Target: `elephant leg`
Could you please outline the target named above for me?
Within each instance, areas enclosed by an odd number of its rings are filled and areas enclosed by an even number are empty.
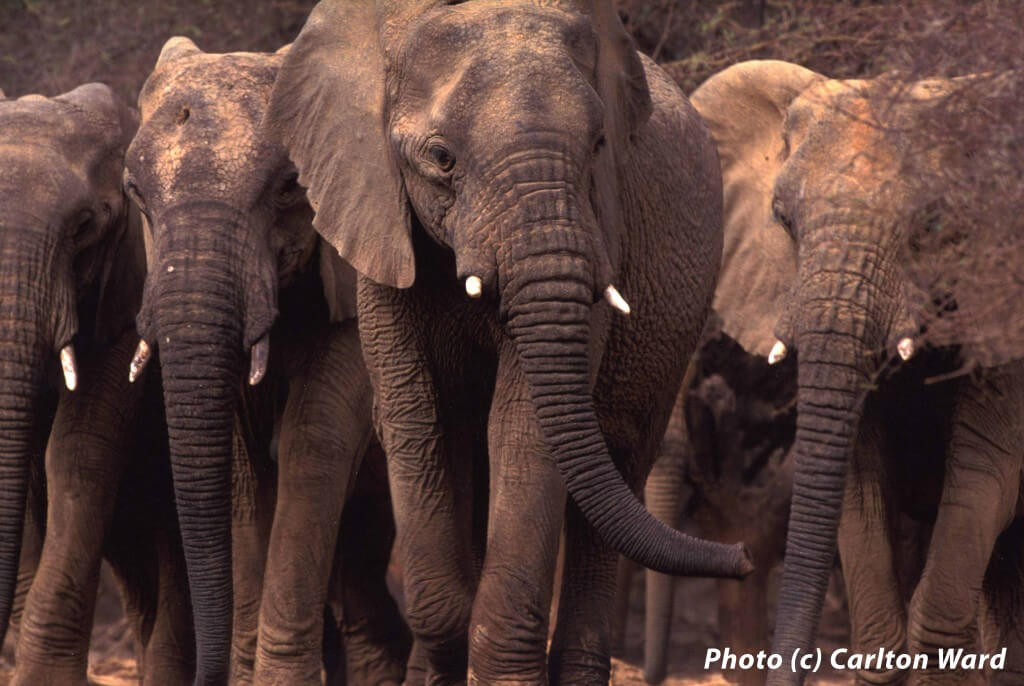
[[[356,480],[355,491],[346,504],[342,517],[339,547],[342,557],[341,572],[342,630],[348,683],[397,686],[403,682],[411,641],[411,635],[386,584],[386,576],[395,534],[383,452],[375,440],[368,451]]]
[[[260,467],[253,462],[237,429],[233,438],[232,504],[233,614],[231,683],[244,686],[253,682],[259,624],[260,602],[262,596],[264,575],[275,501],[276,474],[273,469]]]
[[[550,683],[562,686],[574,685],[607,684],[610,677],[610,625],[615,595],[617,554],[599,539],[575,504],[570,500],[565,509],[565,569],[561,589],[558,618],[549,658]]]
[[[685,396],[684,392],[679,394],[663,440],[660,455],[654,464],[644,488],[644,496],[646,507],[655,518],[678,530],[682,513],[686,454],[689,448],[685,420],[682,407]],[[675,580],[672,576],[645,569],[645,611],[644,678],[649,683],[656,684],[662,682],[667,674],[669,646],[675,595]]]
[[[550,604],[566,495],[562,479],[542,437],[536,413],[513,354],[502,355],[488,423],[488,443],[490,459],[490,499],[487,552],[473,608],[470,633],[469,684],[542,684],[547,682],[546,653]]]
[[[616,571],[616,590],[615,605],[611,630],[611,645],[612,655],[621,658],[626,655],[628,630],[632,584],[636,573],[639,569],[638,565],[624,556],[619,555]],[[555,582],[560,584],[562,575],[558,575]],[[553,612],[557,614],[557,607],[553,607]]]
[[[983,582],[997,538],[1012,520],[1017,502],[1021,473],[1021,447],[1024,443],[1024,384],[1016,383],[1012,375],[991,372],[980,380],[966,382],[958,398],[952,421],[943,490],[923,574],[911,601],[908,632],[910,652],[929,654],[929,670],[912,673],[908,682],[912,685],[985,683],[982,672],[938,668],[938,650],[944,649],[976,650],[977,623]]]
[[[291,378],[280,434],[277,499],[264,580],[254,682],[263,685],[321,684],[323,616],[344,499],[374,430],[370,421],[372,394],[363,364],[355,322],[350,321],[332,329],[330,335],[311,352],[309,368]]]
[[[1024,522],[1020,519],[1018,505],[1018,518],[1008,530],[1002,534],[997,542],[995,552],[986,574],[983,602],[981,639],[983,651],[987,653],[997,653],[1002,650],[1006,650],[1005,666],[999,670],[993,670],[990,683],[996,686],[1007,686],[1024,683],[1024,601],[1021,597],[1020,586],[1024,573]]]
[[[856,462],[846,481],[842,513],[838,531],[838,547],[849,606],[851,633],[851,653],[872,654],[881,649],[904,652],[906,648],[906,615],[896,574],[889,520],[883,493],[882,473],[877,431],[867,429],[862,431]],[[857,670],[857,684],[902,684],[907,676],[906,670]],[[866,417],[865,426],[871,425],[870,418]]]
[[[85,359],[80,366],[80,388],[73,393],[65,392],[59,404],[45,458],[48,498],[46,535],[36,577],[27,597],[16,653],[17,668],[12,685],[86,684],[88,646],[105,533],[109,530],[123,470],[128,436],[138,416],[142,388],[129,385],[125,373],[135,343],[126,334],[102,361]]]
[[[410,664],[426,666],[425,682],[434,685],[465,683],[468,654],[467,637],[472,608],[475,573],[472,562],[472,491],[467,489],[467,481],[472,478],[473,465],[456,454],[459,447],[453,437],[460,427],[443,424],[437,400],[439,393],[416,323],[406,315],[422,306],[414,293],[390,291],[361,279],[359,286],[360,325],[367,365],[373,378],[378,433],[386,454],[395,516],[398,558],[402,571],[406,617],[417,647]],[[466,417],[459,417],[461,426],[473,426]],[[453,359],[459,359],[459,351],[452,350]],[[453,348],[460,338],[452,335]],[[409,673],[410,681],[419,676]]]

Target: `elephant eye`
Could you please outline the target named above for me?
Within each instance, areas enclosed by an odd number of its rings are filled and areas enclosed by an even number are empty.
[[[772,203],[772,212],[774,220],[781,224],[791,236],[795,238],[792,220],[785,212],[784,208],[781,201],[778,197],[774,197]]]
[[[302,197],[304,190],[300,185],[298,181],[298,173],[294,171],[287,174],[282,181],[277,198],[277,207],[282,208],[287,207],[292,205]]]
[[[437,142],[432,142],[427,149],[428,154],[433,161],[442,171],[447,172],[451,170],[455,164],[455,157],[447,147],[442,144]]]

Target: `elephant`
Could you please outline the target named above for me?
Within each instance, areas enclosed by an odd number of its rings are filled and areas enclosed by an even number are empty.
[[[0,637],[8,629],[16,580],[25,594],[16,647],[16,669],[11,684],[85,684],[89,638],[102,557],[113,566],[137,640],[144,684],[183,684],[191,681],[193,654],[178,641],[191,635],[192,619],[182,551],[174,513],[160,387],[156,382],[130,386],[124,370],[136,341],[132,318],[140,296],[145,267],[142,233],[137,215],[132,213],[120,187],[124,152],[136,125],[135,115],[104,84],[90,83],[53,98],[36,95],[0,100],[0,425]],[[18,560],[24,527],[27,560]]]
[[[656,518],[677,529],[685,516],[703,536],[720,541],[746,541],[756,568],[744,581],[718,580],[718,643],[737,653],[767,652],[770,626],[767,603],[771,573],[783,556],[792,477],[791,445],[795,428],[795,366],[791,357],[771,367],[764,358],[747,353],[736,341],[721,331],[719,318],[713,314],[688,369],[670,419],[661,450],[644,488],[645,504]],[[674,578],[647,570],[645,583],[644,680],[658,684],[666,677],[674,602]],[[727,678],[744,686],[763,683],[764,675],[755,670],[734,670]],[[725,261],[720,280],[736,277]],[[628,583],[631,568],[622,571]],[[618,592],[628,594],[627,583]]]
[[[961,368],[976,358],[974,332],[1003,331],[1003,326],[973,309],[970,266],[980,247],[978,235],[965,234],[941,195],[950,185],[921,183],[919,179],[955,178],[1000,141],[985,135],[970,154],[935,137],[936,121],[963,138],[978,111],[990,111],[1001,90],[1000,75],[904,82],[894,78],[838,82],[794,64],[770,60],[739,63],[711,77],[690,96],[711,130],[722,161],[727,249],[742,266],[744,278],[721,282],[714,298],[726,330],[750,352],[776,361],[797,350],[797,411],[793,494],[772,652],[785,656],[787,666],[769,673],[767,684],[801,684],[805,675],[787,668],[792,652],[812,649],[830,570],[838,548],[851,611],[852,653],[866,653],[883,649],[928,656],[927,669],[859,669],[857,683],[961,684],[984,681],[982,671],[939,668],[941,650],[962,648],[975,653],[976,635],[1007,649],[1006,668],[993,673],[993,684],[1021,681],[1022,636],[1014,624],[1020,609],[1013,589],[1019,587],[1018,521],[1024,403],[1017,336],[994,336],[1006,346],[1003,357]],[[904,598],[903,520],[930,531],[923,567]],[[920,266],[939,253],[923,253],[931,240],[954,255],[942,277],[922,284]],[[950,329],[945,323],[981,316],[979,328]],[[996,610],[992,622],[978,621],[985,608]],[[999,290],[980,294],[991,307]]]
[[[654,520],[635,496],[656,454],[685,366],[706,318],[720,259],[720,176],[712,142],[685,97],[661,70],[635,50],[610,2],[495,0],[473,2],[324,0],[315,7],[281,66],[264,123],[267,135],[286,146],[315,212],[315,228],[358,272],[358,326],[374,392],[374,419],[387,457],[408,621],[414,637],[408,683],[606,683],[609,677],[609,629],[617,550],[646,566],[675,574],[741,577],[752,569],[745,548],[687,537]],[[559,537],[565,523],[565,567],[554,636],[547,656],[547,631]]]
[[[140,94],[141,123],[126,155],[124,186],[145,217],[149,267],[137,323],[140,339],[129,373],[138,380],[157,348],[161,359],[176,499],[191,586],[198,645],[196,684],[244,683],[273,684],[321,684],[324,606],[330,600],[344,626],[347,670],[360,683],[400,683],[408,649],[407,629],[384,583],[393,534],[382,452],[372,426],[370,382],[363,360],[355,317],[355,272],[321,242],[311,224],[312,212],[284,150],[264,139],[259,129],[286,46],[276,53],[205,54],[187,37],[168,39]],[[350,526],[373,529],[338,537],[343,505],[353,490],[361,467],[379,480],[363,479],[374,496],[362,498],[361,519]],[[246,384],[243,378],[243,350],[251,360]],[[330,577],[337,562],[341,568],[333,585]]]

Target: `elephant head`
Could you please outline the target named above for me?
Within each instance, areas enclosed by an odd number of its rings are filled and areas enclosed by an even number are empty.
[[[725,265],[714,303],[726,330],[750,352],[768,356],[770,363],[798,349],[795,468],[783,581],[778,608],[773,652],[786,655],[811,648],[834,559],[845,481],[858,433],[863,402],[887,363],[914,355],[927,331],[922,302],[947,302],[933,287],[914,278],[915,239],[929,228],[922,226],[942,189],[917,183],[908,169],[926,170],[957,163],[946,146],[933,146],[925,137],[934,105],[954,92],[951,81],[898,82],[894,80],[834,81],[801,67],[778,61],[755,61],[738,64],[705,81],[691,99],[710,127],[722,161],[725,204]],[[799,682],[800,674],[771,674],[771,684]]]
[[[136,126],[132,112],[103,84],[87,84],[54,98],[33,95],[7,100],[0,93],[0,640],[6,631],[10,619],[22,534],[29,464],[38,432],[45,436],[49,428],[38,406],[47,388],[65,386],[72,393],[79,384],[77,353],[90,355],[131,326],[144,271],[138,225],[131,225],[120,182],[125,148]]]
[[[286,145],[317,213],[313,225],[363,276],[388,288],[433,287],[458,279],[467,297],[491,304],[503,333],[515,348],[544,435],[574,500],[607,543],[648,567],[679,574],[742,574],[750,565],[739,547],[723,547],[687,539],[654,520],[627,487],[609,457],[590,393],[609,319],[594,304],[605,297],[619,313],[629,314],[629,305],[613,284],[625,239],[618,178],[632,147],[631,138],[651,115],[652,105],[642,62],[609,2],[498,0],[476,2],[325,0],[315,8],[281,68],[265,123],[269,134]],[[413,245],[418,236],[427,236],[454,256],[454,273],[421,270]]]
[[[354,273],[331,249],[322,250],[311,223],[312,213],[284,149],[265,140],[258,131],[285,48],[273,54],[206,54],[185,37],[168,39],[139,97],[142,122],[126,156],[125,186],[143,212],[147,228],[149,270],[138,325],[141,341],[130,371],[133,381],[141,372],[156,346],[160,349],[175,489],[196,618],[199,683],[217,682],[226,675],[232,624],[231,525],[231,453],[235,411],[243,388],[244,360],[249,359],[248,384],[259,384],[267,370],[271,326],[277,317],[279,290],[309,276],[319,276],[330,317],[338,321],[354,316]]]

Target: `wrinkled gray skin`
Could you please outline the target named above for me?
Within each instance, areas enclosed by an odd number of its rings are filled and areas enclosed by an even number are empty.
[[[7,629],[22,532],[28,473],[42,474],[45,447],[45,498],[41,477],[33,494],[32,521],[45,521],[45,542],[39,550],[38,530],[24,540],[30,558],[22,565],[20,587],[28,589],[18,635],[14,684],[85,684],[88,648],[101,557],[109,559],[120,581],[126,606],[143,653],[139,656],[145,684],[185,684],[191,681],[193,658],[190,641],[182,645],[181,638],[192,636],[188,592],[171,497],[159,383],[130,386],[124,371],[136,338],[131,318],[138,305],[145,268],[141,228],[131,217],[120,186],[124,150],[136,126],[132,113],[102,84],[89,84],[57,97],[28,96],[0,103],[0,340],[0,636]],[[75,352],[74,392],[66,390],[57,352],[71,343]]]
[[[685,516],[704,537],[723,542],[745,541],[757,569],[744,580],[718,580],[718,642],[737,653],[753,653],[770,648],[767,605],[769,576],[783,555],[792,479],[792,460],[788,453],[794,434],[795,365],[791,359],[771,367],[763,357],[751,355],[716,327],[709,327],[691,363],[669,422],[661,452],[644,488],[645,505],[656,518],[679,529]],[[650,570],[646,573],[644,675],[648,683],[658,684],[666,677],[674,601],[674,578]],[[753,670],[737,670],[725,676],[743,686],[763,683],[764,673]],[[730,273],[729,264],[724,264],[723,278]]]
[[[359,329],[375,393],[377,429],[387,453],[409,621],[420,650],[407,673],[410,683],[547,683],[606,683],[616,549],[651,567],[678,574],[738,576],[751,570],[744,549],[687,538],[650,518],[635,495],[652,463],[685,368],[707,313],[720,258],[719,179],[714,152],[702,124],[671,80],[636,52],[609,2],[550,1],[383,2],[327,0],[316,7],[281,68],[267,118],[268,132],[286,144],[317,212],[314,225],[359,272]],[[550,659],[545,651],[558,538],[565,521],[567,559]],[[631,305],[629,317],[613,310],[601,296],[612,283]]]
[[[197,684],[222,684],[228,679],[228,646],[233,683],[321,684],[324,605],[330,599],[344,624],[347,671],[355,683],[399,683],[404,670],[408,635],[383,582],[393,534],[381,451],[371,423],[371,388],[362,357],[354,312],[354,273],[318,238],[311,224],[312,213],[283,149],[264,140],[258,130],[285,49],[275,54],[205,54],[186,38],[169,39],[139,97],[142,121],[126,157],[125,185],[147,218],[150,268],[138,322],[141,337],[161,355],[176,497],[194,601],[198,647]],[[341,513],[365,454],[374,503],[364,502],[357,533],[339,541]],[[334,593],[328,594],[332,569],[338,557]],[[243,375],[245,358],[252,358],[247,383]],[[344,668],[330,679],[344,679]]]
[[[1024,443],[1024,387],[1018,366],[1006,366],[934,384],[924,381],[956,369],[955,352],[927,349],[888,378],[875,378],[880,358],[895,357],[898,341],[919,331],[905,300],[911,286],[899,261],[919,208],[934,199],[912,196],[896,171],[899,158],[884,131],[872,126],[871,96],[885,83],[832,81],[796,65],[770,61],[741,63],[709,79],[691,97],[715,136],[722,162],[727,226],[740,227],[725,249],[748,261],[743,283],[721,283],[715,299],[727,331],[752,352],[766,355],[776,337],[799,354],[794,486],[773,650],[783,654],[812,647],[833,560],[838,546],[850,603],[854,652],[869,652],[881,648],[931,655],[929,671],[858,674],[861,683],[970,684],[986,680],[981,673],[937,672],[938,648],[978,648],[978,630],[987,647],[1009,647],[1007,670],[993,674],[992,683],[1019,683],[1022,678],[1022,634],[1012,626],[1019,603],[1002,602],[1019,586],[1018,553],[996,540],[1013,541],[1021,478],[1021,447]],[[903,518],[934,527],[921,575],[907,604],[900,593],[899,524]],[[913,85],[886,113],[912,136],[924,106],[950,86],[934,80]],[[800,683],[804,676],[785,671],[769,674],[769,685]],[[987,608],[992,616],[979,626],[979,611]],[[957,164],[953,153],[932,163]]]

